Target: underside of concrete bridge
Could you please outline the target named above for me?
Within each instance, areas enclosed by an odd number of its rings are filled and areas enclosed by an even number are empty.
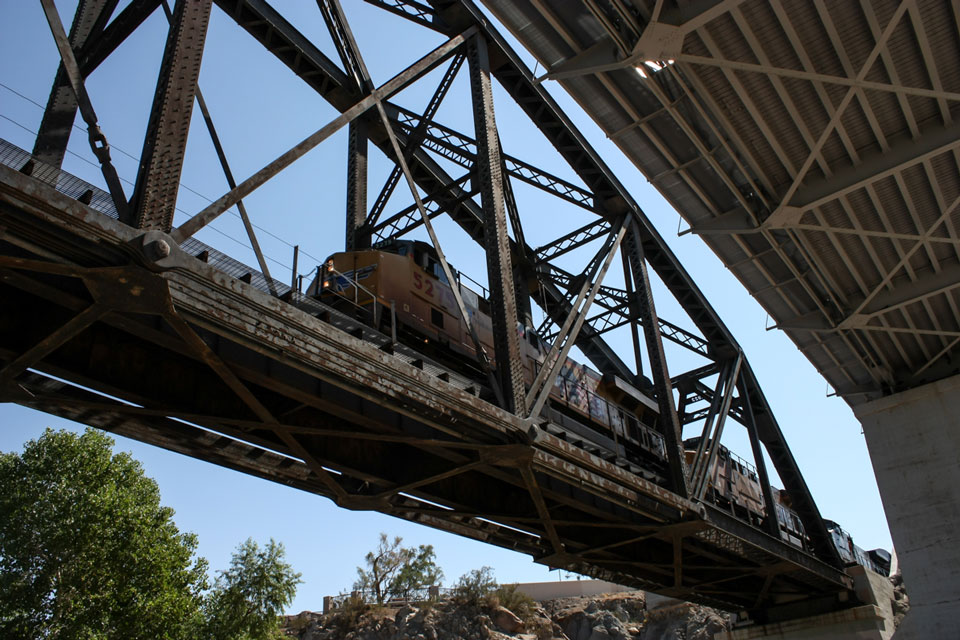
[[[559,82],[675,207],[689,232],[704,240],[862,420],[905,581],[916,591],[915,609],[898,637],[948,637],[948,615],[960,608],[960,563],[946,540],[960,525],[960,496],[954,476],[959,458],[955,412],[949,401],[960,367],[960,151],[960,79],[960,4],[933,0],[862,0],[858,2],[789,2],[778,0],[586,0],[576,3],[488,0],[483,2],[545,68],[538,82]]]

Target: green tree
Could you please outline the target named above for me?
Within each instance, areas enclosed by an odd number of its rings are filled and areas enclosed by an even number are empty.
[[[206,588],[206,561],[195,557],[196,536],[179,532],[172,519],[173,509],[161,506],[158,486],[127,453],[112,454],[113,439],[90,428],[81,435],[47,429],[38,440],[28,442],[22,454],[0,453],[0,636],[12,638],[194,638],[201,622],[201,591]]]
[[[415,591],[431,585],[439,585],[443,577],[442,570],[436,565],[433,545],[421,545],[416,548],[407,548],[402,546],[402,538],[398,536],[391,541],[385,533],[381,533],[377,549],[368,553],[365,557],[367,568],[357,567],[358,578],[354,585],[354,589],[371,592],[378,605],[392,597],[409,598]]]
[[[284,546],[272,540],[261,549],[252,539],[247,539],[233,555],[229,569],[220,572],[204,604],[207,621],[207,635],[214,640],[266,640],[280,637],[280,612],[293,601],[301,574],[293,571],[291,566],[284,561]]]
[[[410,599],[418,590],[434,585],[439,586],[443,577],[443,573],[436,563],[436,557],[432,545],[421,545],[416,549],[406,549],[407,559],[389,586],[389,590],[392,595],[405,599]]]

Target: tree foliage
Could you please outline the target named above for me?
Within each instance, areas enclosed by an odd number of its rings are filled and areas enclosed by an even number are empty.
[[[432,545],[421,545],[416,548],[407,548],[402,546],[402,538],[398,536],[391,541],[385,533],[381,533],[377,549],[368,553],[365,557],[367,568],[357,567],[358,577],[353,589],[370,592],[379,605],[391,598],[401,598],[408,599],[417,591],[425,587],[439,584],[443,577],[442,571],[435,562],[435,553]]]
[[[173,509],[161,506],[158,486],[127,453],[112,454],[113,439],[89,428],[81,435],[48,429],[38,440],[28,442],[22,454],[0,454],[0,636],[14,638],[195,638],[201,619],[201,591],[206,588],[206,562],[194,556],[197,543],[195,535],[180,533],[172,520]]]
[[[284,561],[284,546],[272,540],[262,548],[251,539],[247,539],[233,555],[229,569],[220,572],[204,604],[207,621],[207,636],[215,640],[265,640],[280,637],[279,613],[293,601],[301,574],[293,571],[292,567]]]
[[[453,594],[455,599],[462,604],[478,606],[492,593],[499,587],[489,566],[484,566],[479,569],[474,569],[461,576],[454,588]]]

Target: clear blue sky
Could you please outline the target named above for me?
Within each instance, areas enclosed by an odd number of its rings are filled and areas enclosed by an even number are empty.
[[[554,580],[558,577],[527,557],[378,514],[348,512],[323,499],[122,438],[117,446],[132,453],[161,487],[164,502],[174,508],[179,528],[198,533],[201,553],[215,570],[224,568],[234,547],[247,538],[280,540],[305,581],[290,611],[321,608],[322,597],[349,588],[364,554],[374,546],[380,531],[402,536],[408,545],[433,544],[449,583],[472,568],[489,564],[501,582]],[[845,403],[829,395],[827,385],[782,332],[764,330],[772,322],[709,250],[693,235],[677,236],[679,217],[577,106],[555,85],[548,87],[645,210],[743,346],[823,515],[840,522],[863,548],[890,547],[890,538],[860,427]],[[200,81],[237,180],[242,180],[336,116],[335,111],[215,7],[210,25]],[[342,249],[346,137],[342,131],[245,200],[274,276],[288,282],[293,244],[301,245],[300,273],[309,273],[327,254]],[[141,147],[167,26],[159,10],[88,81],[87,86],[121,178],[134,181]],[[0,137],[30,150],[46,100],[59,57],[38,2],[0,1]],[[354,0],[344,0],[345,9],[375,82],[379,85],[442,40],[396,17]],[[228,190],[199,115],[195,110],[178,204],[177,224]],[[505,151],[576,182],[576,178],[500,89],[496,90],[496,113]],[[528,241],[535,247],[587,220],[521,186],[517,188]],[[14,405],[0,405],[0,451],[19,450],[46,427],[76,429],[83,427]],[[199,238],[251,265],[256,265],[236,216],[224,215]],[[337,59],[314,2],[274,2],[275,6],[332,58]],[[450,223],[437,222],[443,245],[454,265],[482,282],[485,271],[478,251]],[[462,70],[437,119],[472,136],[466,76]],[[75,130],[64,168],[96,184],[103,184],[82,131]],[[434,88],[439,71],[396,98],[402,104],[418,110]],[[660,286],[656,303],[661,316],[686,327],[691,323]],[[373,150],[370,181],[371,203],[390,167]],[[668,358],[673,374],[700,364],[670,347]],[[724,440],[744,457],[749,450],[739,427],[729,426]],[[408,192],[398,189],[387,211],[395,211],[412,201]],[[57,2],[68,29],[76,2]],[[620,335],[614,344],[628,348]]]

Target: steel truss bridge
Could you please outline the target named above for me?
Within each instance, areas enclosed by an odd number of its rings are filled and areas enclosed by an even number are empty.
[[[477,7],[469,2],[373,1],[369,3],[441,35],[444,43],[387,82],[375,85],[337,0],[317,3],[340,57],[334,62],[264,0],[198,0],[167,5],[153,0],[81,0],[68,34],[50,0],[41,0],[62,58],[33,152],[4,143],[0,149],[0,388],[4,399],[330,498],[343,508],[374,510],[525,553],[542,563],[774,621],[852,605],[851,585],[787,444],[741,349],[644,213]],[[447,215],[482,248],[486,254],[497,367],[471,379],[270,277],[242,199],[338,130],[349,128],[346,247],[359,248],[424,227],[446,265],[431,219]],[[222,11],[341,114],[251,177],[235,182],[196,84],[212,10]],[[671,471],[658,483],[615,442],[576,434],[545,402],[554,369],[526,389],[519,364],[517,321],[531,318],[531,300],[547,317],[541,329],[561,358],[575,345],[597,369],[645,389],[657,403]],[[136,186],[125,194],[113,165],[84,80],[153,12],[165,11],[170,23]],[[758,528],[703,500],[706,483],[682,459],[683,426],[718,439],[728,418],[746,428],[769,514],[775,511],[761,448],[767,451],[810,537],[807,551],[783,542],[773,517]],[[194,101],[199,103],[232,190],[178,226],[172,222]],[[492,82],[497,81],[580,179],[577,185],[502,152],[494,115]],[[512,185],[523,182],[580,211],[584,224],[537,248],[526,243],[523,229],[538,219],[517,204]],[[255,270],[196,240],[194,234],[236,204],[261,267]],[[107,189],[98,188],[60,170],[76,112],[86,121]],[[434,119],[458,73],[468,73],[475,130],[469,136]],[[426,108],[417,113],[391,102],[391,96],[436,68],[444,71]],[[658,317],[651,291],[654,273],[690,316],[690,331]],[[376,199],[367,197],[367,153],[373,144],[396,164]],[[663,341],[695,353],[707,364],[680,374],[668,371]],[[557,259],[589,246],[592,255],[578,273],[562,267]],[[632,336],[633,352],[626,359],[606,340],[618,328]],[[410,188],[412,205],[392,214],[385,208],[394,190]],[[624,269],[623,286],[603,285],[603,277],[617,256]],[[717,450],[709,446],[692,466],[702,470]],[[465,172],[450,176],[451,162]]]

